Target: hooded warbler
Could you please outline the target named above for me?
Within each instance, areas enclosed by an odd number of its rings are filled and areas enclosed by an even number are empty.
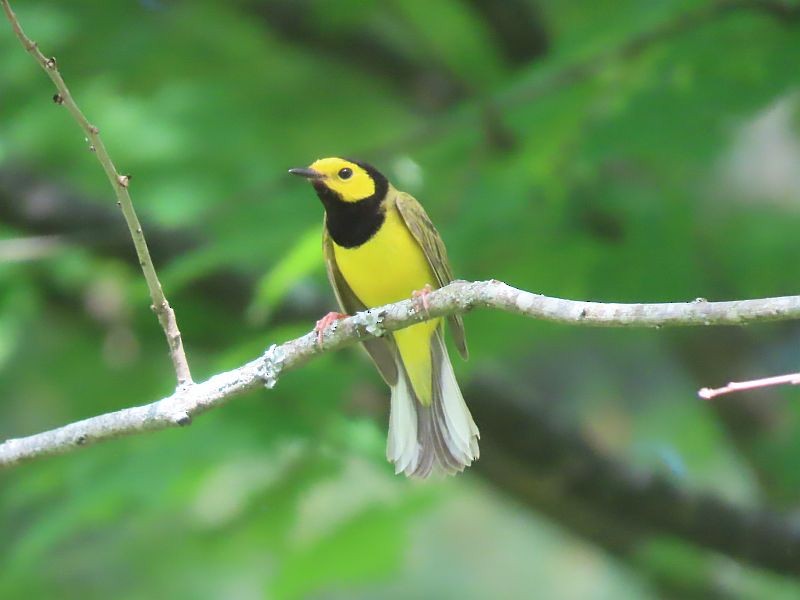
[[[377,169],[361,161],[334,157],[317,160],[307,168],[290,169],[289,173],[307,178],[324,206],[323,249],[329,280],[342,310],[349,314],[405,299],[413,295],[423,300],[426,292],[445,285],[453,279],[444,244],[422,206],[411,195],[397,190]],[[411,477],[426,478],[435,468],[447,474],[458,473],[479,457],[478,441],[479,433],[458,386],[445,344],[443,319],[436,318],[363,343],[382,377],[391,389],[389,428],[386,454],[396,471]],[[459,352],[465,360],[468,355],[462,318],[456,314],[448,318],[450,331]],[[317,323],[318,334],[343,314],[331,313]]]

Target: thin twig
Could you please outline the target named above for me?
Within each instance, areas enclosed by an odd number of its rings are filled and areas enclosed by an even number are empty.
[[[729,382],[726,386],[718,388],[703,388],[698,391],[698,396],[704,399],[709,400],[718,396],[736,392],[775,386],[784,385],[796,385],[800,384],[800,373],[793,373],[789,374],[739,382]]]
[[[800,319],[800,296],[793,296],[725,302],[696,301],[681,303],[647,304],[626,304],[585,302],[548,297],[517,289],[495,280],[477,282],[457,281],[427,295],[429,310],[423,314],[417,312],[411,299],[367,311],[339,321],[325,333],[322,344],[318,344],[315,332],[270,348],[265,355],[231,371],[221,373],[159,401],[90,418],[46,432],[0,444],[0,468],[49,455],[62,454],[88,444],[126,435],[189,424],[194,416],[223,404],[235,396],[263,385],[272,388],[283,372],[299,367],[315,356],[432,318],[467,312],[475,308],[491,308],[537,319],[566,324],[605,327],[646,327],[716,325],[741,325],[749,323]]]
[[[56,59],[52,57],[48,58],[39,50],[38,45],[27,36],[7,0],[0,1],[16,36],[25,49],[42,67],[55,85],[57,92],[53,98],[54,102],[67,108],[86,135],[90,148],[97,156],[111,184],[133,240],[141,268],[149,290],[153,308],[166,335],[179,387],[192,383],[191,375],[175,313],[167,300],[152,262],[143,231],[133,206],[128,190],[130,175],[121,175],[117,170],[99,134],[99,129],[89,122],[74,100],[57,67]]]

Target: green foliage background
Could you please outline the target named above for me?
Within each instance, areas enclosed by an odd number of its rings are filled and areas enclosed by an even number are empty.
[[[163,283],[179,318],[197,380],[252,358],[270,344],[304,333],[332,302],[319,253],[320,206],[308,187],[285,173],[326,155],[354,155],[370,161],[422,201],[441,230],[458,276],[468,279],[496,278],[547,295],[612,302],[745,298],[798,293],[800,178],[797,86],[800,81],[800,19],[753,2],[516,0],[501,4],[512,16],[500,25],[482,0],[336,0],[72,2],[13,2],[24,26],[46,53],[55,55],[76,100],[100,130],[120,171],[133,173],[132,194],[147,231],[162,232],[154,249]],[[254,393],[201,418],[192,427],[115,441],[0,473],[0,598],[485,598],[489,597],[610,598],[695,597],[795,598],[799,584],[661,534],[625,556],[616,556],[488,482],[476,468],[455,479],[419,484],[395,477],[384,460],[387,394],[365,357],[353,350],[327,355],[284,377],[274,391]],[[788,324],[739,330],[595,331],[537,323],[490,311],[466,318],[473,359],[456,367],[463,382],[488,374],[512,383],[614,458],[669,476],[687,490],[707,490],[741,506],[796,510],[800,493],[800,411],[795,390],[778,390],[743,400],[756,417],[737,426],[695,396],[697,388],[734,379],[798,370],[798,328]],[[51,84],[2,23],[0,27],[0,180],[4,210],[0,241],[57,234],[56,246],[32,258],[0,253],[0,438],[21,436],[110,410],[150,402],[171,392],[174,377],[133,256],[105,251],[117,228],[40,230],[29,215],[48,210],[47,197],[25,214],[19,174],[51,187],[47,194],[73,194],[81,210],[114,208],[108,184],[74,123],[51,100]]]

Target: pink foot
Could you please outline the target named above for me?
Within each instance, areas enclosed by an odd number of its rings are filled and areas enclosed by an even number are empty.
[[[429,302],[427,297],[433,290],[430,284],[426,284],[421,290],[414,290],[411,295],[418,313],[423,309],[427,316],[429,312]]]
[[[317,335],[317,345],[320,346],[322,345],[324,333],[332,324],[341,319],[348,317],[349,315],[332,311],[328,313],[319,320],[316,323],[314,330]]]

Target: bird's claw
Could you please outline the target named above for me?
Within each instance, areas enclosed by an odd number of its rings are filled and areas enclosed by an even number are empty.
[[[412,293],[412,299],[418,313],[424,311],[425,315],[429,315],[429,303],[427,296],[434,290],[430,284],[426,284],[421,290],[414,290]]]
[[[317,336],[316,342],[318,346],[322,345],[324,333],[329,327],[337,321],[348,317],[349,315],[342,313],[331,311],[316,322],[314,330]]]

